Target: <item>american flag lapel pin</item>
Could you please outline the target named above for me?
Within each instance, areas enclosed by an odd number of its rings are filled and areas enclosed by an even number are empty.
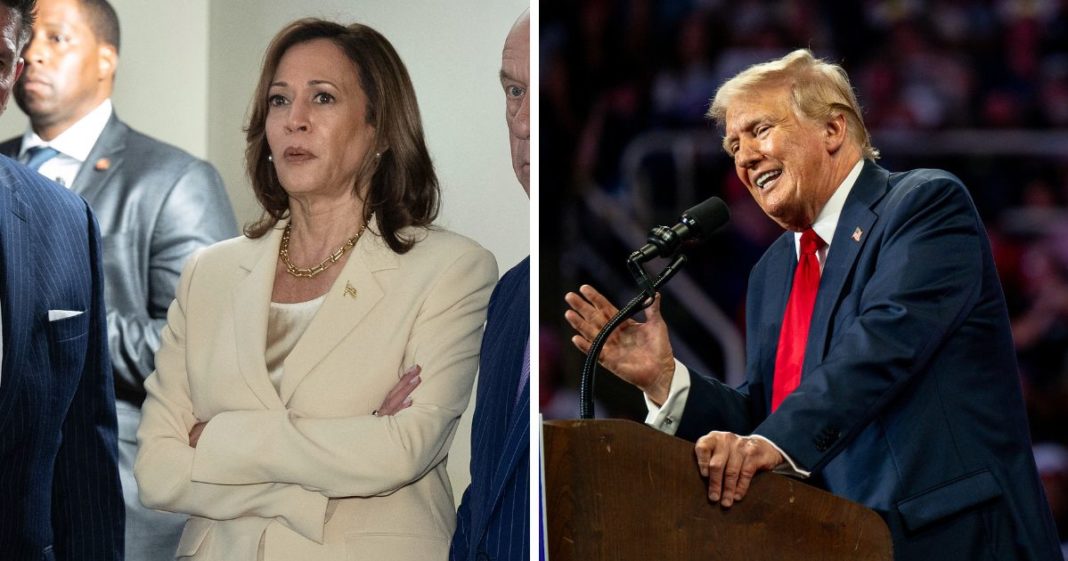
[[[98,171],[104,171],[108,170],[111,166],[111,161],[107,158],[101,158],[94,164],[94,169]]]
[[[856,228],[852,234],[851,237],[855,242],[859,243],[861,239],[863,234],[863,230],[859,227],[856,227]]]

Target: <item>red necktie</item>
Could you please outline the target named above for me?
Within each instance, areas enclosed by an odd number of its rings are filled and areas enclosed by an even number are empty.
[[[781,329],[775,365],[771,410],[775,411],[780,404],[800,383],[801,375],[809,329],[820,280],[820,267],[816,253],[825,244],[810,227],[802,233],[800,244],[800,254]]]

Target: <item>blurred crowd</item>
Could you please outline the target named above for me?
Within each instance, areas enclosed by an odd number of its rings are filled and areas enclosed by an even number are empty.
[[[1068,534],[1068,190],[1068,0],[983,0],[817,2],[793,0],[591,0],[541,2],[541,114],[541,405],[547,417],[578,417],[574,389],[583,357],[569,343],[570,334],[562,319],[564,293],[590,280],[576,263],[572,240],[580,240],[626,277],[621,263],[630,249],[590,219],[590,193],[601,193],[625,206],[639,181],[647,186],[648,205],[676,204],[655,217],[664,224],[686,207],[664,194],[674,189],[680,174],[669,158],[649,157],[637,177],[620,164],[630,145],[650,132],[717,133],[703,115],[719,83],[746,67],[803,47],[844,66],[854,84],[876,147],[883,149],[880,164],[891,170],[933,166],[954,172],[969,187],[987,226],[1008,300],[1038,462],[1065,539]],[[718,306],[741,327],[747,271],[780,231],[752,202],[716,143],[699,153],[694,177],[698,199],[717,194],[729,203],[733,216],[730,227],[692,260],[688,270]],[[641,419],[645,407],[636,392],[602,375],[597,391],[600,414]]]

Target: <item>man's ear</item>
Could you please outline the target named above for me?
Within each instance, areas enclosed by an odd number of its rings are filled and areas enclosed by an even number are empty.
[[[15,71],[12,83],[13,84],[18,81],[25,68],[25,61],[23,57],[18,57],[16,64]]]
[[[99,73],[101,80],[111,81],[114,77],[118,62],[118,55],[116,50],[113,45],[101,44],[98,49],[98,55]]]
[[[837,152],[845,142],[847,133],[847,121],[843,113],[838,112],[832,115],[827,121],[824,126],[825,144],[828,153],[833,154]]]

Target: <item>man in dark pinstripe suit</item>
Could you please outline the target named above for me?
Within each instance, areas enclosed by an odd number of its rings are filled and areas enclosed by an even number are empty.
[[[69,191],[5,157],[0,158],[0,365],[0,560],[122,560],[123,545],[123,502],[117,466],[115,401],[107,346],[99,231],[87,203]],[[30,36],[35,0],[0,0],[0,107],[5,107],[11,88],[24,66],[20,54]]]
[[[495,289],[490,301],[485,332],[482,344],[472,434],[471,484],[465,492],[457,516],[457,525],[450,551],[450,561],[516,561],[529,558],[529,324],[529,256],[505,274]],[[506,113],[514,172],[529,197],[529,14],[524,12],[508,34],[502,54],[501,83],[506,99]]]

